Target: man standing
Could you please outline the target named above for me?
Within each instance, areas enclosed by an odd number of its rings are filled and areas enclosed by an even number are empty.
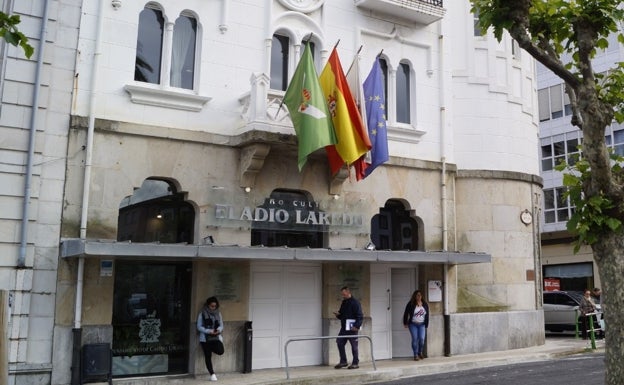
[[[601,303],[600,298],[601,300],[601,289],[596,287],[595,287],[592,292],[592,296],[596,304],[600,304]]]
[[[347,286],[341,287],[341,294],[343,298],[339,311],[334,313],[337,318],[341,320],[341,326],[339,336],[357,336],[362,324],[363,316],[361,305],[352,295],[350,290]],[[359,368],[358,346],[358,337],[351,338],[339,338],[336,340],[340,358],[340,362],[334,367],[337,369],[348,367],[348,369],[355,369]],[[345,347],[348,340],[350,342],[353,358],[352,364],[348,366]]]

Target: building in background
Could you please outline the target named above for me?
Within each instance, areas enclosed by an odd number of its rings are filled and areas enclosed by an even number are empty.
[[[48,384],[51,380],[54,347],[60,236],[66,166],[67,159],[80,154],[67,154],[68,134],[72,104],[72,94],[78,78],[74,77],[81,7],[80,2],[2,0],[0,9],[7,14],[18,14],[21,18],[19,28],[28,38],[35,51],[31,59],[26,59],[21,49],[13,47],[0,38],[0,300],[0,363],[0,383],[15,384]]]
[[[541,174],[543,178],[544,186],[542,213],[540,217],[544,290],[570,290],[581,291],[601,286],[599,274],[590,246],[582,246],[578,253],[574,253],[573,237],[566,229],[567,222],[575,209],[564,195],[563,175],[553,168],[562,161],[572,165],[575,158],[579,156],[579,149],[583,136],[581,131],[570,123],[572,113],[569,100],[562,80],[542,65],[537,65],[537,78],[539,103]],[[593,64],[595,73],[605,73],[621,60],[623,51],[615,33],[609,39],[609,47],[596,55]],[[605,139],[608,146],[617,154],[624,155],[624,126],[615,122],[606,130]]]
[[[196,316],[207,296],[218,296],[225,323],[226,354],[215,363],[218,373],[284,366],[283,347],[287,339],[336,334],[340,325],[332,314],[340,304],[339,288],[347,284],[365,308],[364,332],[373,338],[376,359],[410,356],[411,352],[400,317],[413,290],[423,289],[432,311],[426,350],[429,356],[513,349],[544,343],[538,220],[542,181],[539,175],[537,101],[534,62],[506,36],[501,42],[475,29],[469,1],[446,3],[436,0],[402,2],[371,0],[160,1],[2,2],[6,10],[23,15],[23,26],[35,48],[39,31],[45,35],[42,61],[25,60],[16,49],[4,47],[0,128],[2,135],[1,185],[2,215],[0,287],[7,296],[9,384],[73,384],[94,368],[81,365],[81,356],[99,346],[112,349],[111,373],[113,378],[205,373],[195,330]],[[297,163],[299,141],[282,100],[307,40],[312,48],[316,73],[320,73],[336,43],[345,73],[359,52],[360,78],[365,79],[379,54],[383,76],[389,159],[360,182],[345,168],[331,176],[325,150],[314,151],[300,172]],[[330,342],[306,341],[288,359],[291,366],[335,363],[338,355]],[[248,356],[244,342],[249,329],[253,331],[253,353]],[[372,353],[362,344],[363,361]],[[30,152],[28,137],[32,132],[34,149]]]

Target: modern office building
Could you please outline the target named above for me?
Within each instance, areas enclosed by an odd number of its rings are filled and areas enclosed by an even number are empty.
[[[544,290],[581,290],[601,286],[599,274],[591,248],[587,246],[581,247],[578,253],[574,252],[574,238],[566,228],[567,222],[575,209],[564,195],[563,174],[553,168],[562,161],[572,164],[579,155],[579,147],[583,138],[582,131],[570,124],[571,112],[569,99],[565,91],[563,81],[542,65],[537,64],[537,82],[538,86],[541,170],[544,186],[542,213],[540,220]],[[620,62],[624,52],[615,35],[609,37],[609,47],[596,55],[593,64],[595,73],[605,73],[614,67],[616,62]],[[624,126],[614,122],[605,132],[605,142],[617,154],[624,155]]]
[[[331,314],[340,306],[340,287],[348,285],[364,307],[364,333],[372,338],[376,360],[412,355],[402,320],[403,309],[414,289],[422,290],[432,310],[426,348],[429,356],[513,349],[544,343],[539,226],[542,184],[538,159],[537,83],[534,62],[505,36],[501,42],[475,29],[469,1],[413,0],[345,0],[93,1],[2,2],[6,10],[22,15],[24,28],[42,60],[26,60],[17,48],[3,46],[0,165],[1,240],[0,288],[5,295],[9,384],[70,384],[106,365],[97,360],[94,368],[81,365],[81,357],[111,349],[110,373],[114,378],[206,373],[195,329],[196,317],[207,296],[217,295],[224,319],[226,354],[214,362],[218,372],[280,367],[285,364],[284,345],[289,339],[337,335],[340,322]],[[300,170],[298,166],[298,138],[282,100],[308,41],[319,74],[335,46],[346,73],[356,59],[364,80],[379,55],[383,75],[389,159],[361,181],[346,166],[332,176],[324,148],[312,153]],[[334,341],[314,340],[299,342],[287,358],[290,366],[337,363]],[[370,357],[370,346],[361,341],[362,361]]]

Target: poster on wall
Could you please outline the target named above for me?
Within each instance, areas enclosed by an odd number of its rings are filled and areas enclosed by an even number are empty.
[[[544,281],[544,291],[556,291],[560,290],[560,279],[556,278],[545,278]]]
[[[442,281],[438,280],[429,280],[428,283],[428,298],[429,302],[441,302],[442,300]]]

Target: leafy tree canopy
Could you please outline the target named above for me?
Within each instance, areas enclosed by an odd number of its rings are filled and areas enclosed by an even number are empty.
[[[617,62],[610,68],[594,69],[594,58],[612,43],[619,44],[610,56],[620,58],[624,42],[621,31],[624,25],[624,8],[621,0],[471,0],[482,30],[491,30],[499,41],[507,33],[529,54],[563,80],[572,111],[571,124],[582,130],[581,157],[573,164],[557,166],[558,171],[566,171],[563,181],[575,210],[567,224],[569,230],[578,236],[577,251],[580,243],[590,244],[603,286],[606,329],[606,385],[624,385],[624,352],[621,348],[624,344],[624,170],[624,159],[608,149],[605,138],[606,129],[615,122],[624,123],[624,63]]]
[[[20,46],[23,50],[26,57],[30,59],[35,49],[29,44],[26,36],[18,30],[17,26],[20,22],[20,18],[19,15],[8,15],[0,11],[0,37],[5,39],[9,43],[15,46]]]

